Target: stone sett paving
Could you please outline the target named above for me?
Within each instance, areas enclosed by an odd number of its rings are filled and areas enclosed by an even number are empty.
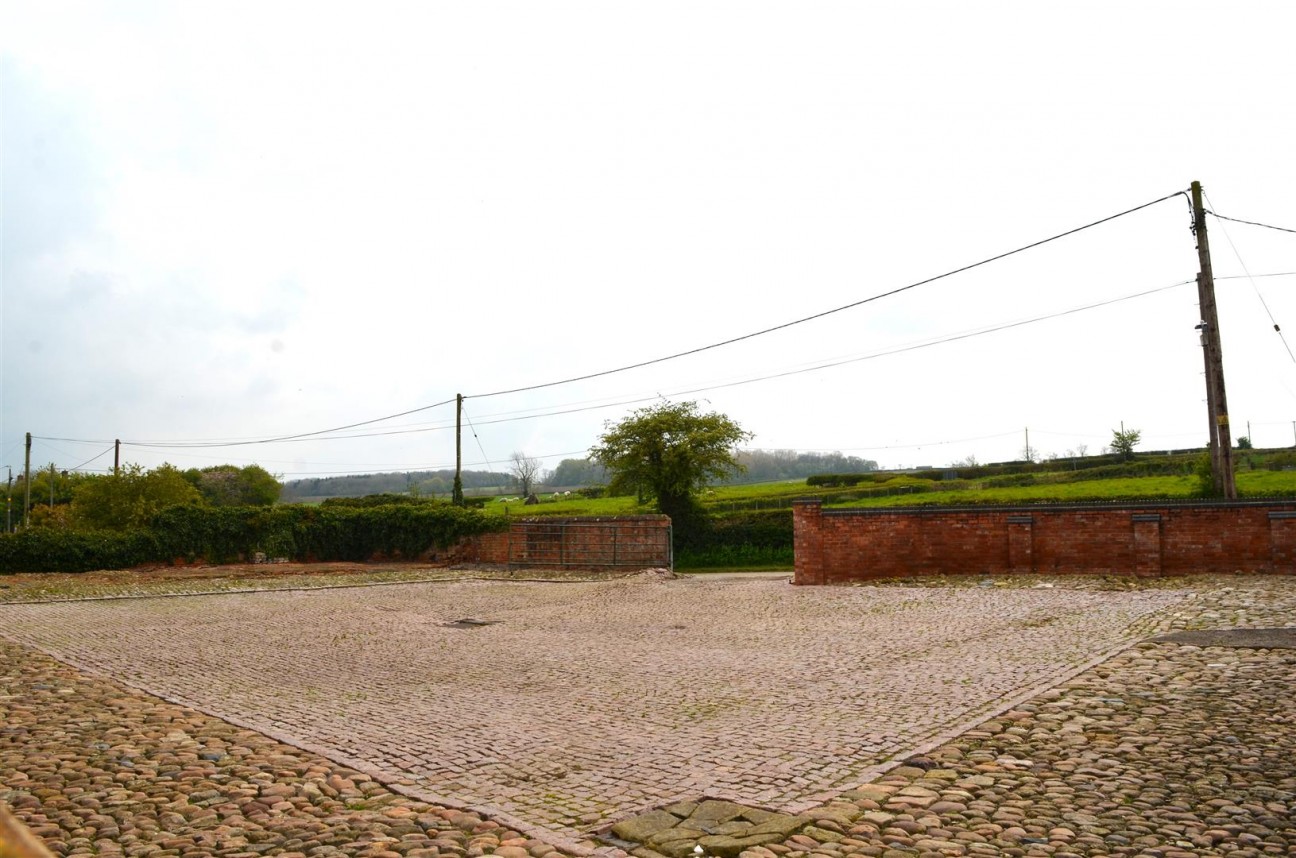
[[[1270,640],[1291,640],[1296,629],[1296,578],[1195,578],[1169,584],[1193,594],[1169,594],[1170,605],[1153,618],[1139,599],[1130,600],[1131,633],[1143,641],[1018,700],[1001,700],[993,717],[902,750],[902,764],[863,772],[863,782],[799,814],[788,834],[734,851],[717,842],[709,853],[722,858],[937,858],[943,855],[1007,855],[1012,858],[1130,855],[1165,858],[1223,855],[1241,858],[1296,854],[1296,650],[1159,643],[1145,635],[1166,630],[1288,628]],[[0,812],[7,805],[60,855],[256,858],[260,855],[379,858],[471,858],[493,853],[508,858],[557,858],[556,851],[580,854],[591,845],[477,813],[407,797],[413,785],[381,785],[331,754],[326,758],[94,676],[0,639]],[[999,604],[1018,605],[1022,595],[993,590],[969,597],[966,589],[988,581],[917,582],[956,611],[986,610],[982,648],[1007,626],[1056,627],[1072,640],[1079,627],[1051,619],[1077,592],[1051,603],[1051,611],[1008,620]],[[836,591],[836,598],[873,601],[880,614],[907,613],[909,622],[871,623],[924,652],[947,638],[922,622],[944,622],[942,612],[909,613],[928,599],[909,600],[916,588],[896,588],[896,600],[879,600],[880,587]],[[637,858],[690,853],[672,841],[633,849]],[[920,698],[940,689],[916,672],[907,693]],[[282,645],[286,637],[245,630],[250,645]],[[677,614],[665,611],[643,625],[678,625]],[[809,635],[824,618],[811,611],[800,625]],[[13,614],[0,613],[0,636],[12,633]],[[52,632],[53,639],[79,639],[85,630]],[[1076,579],[1058,579],[1057,588],[1093,585]],[[994,585],[1029,588],[1034,582],[1011,579]],[[1104,594],[1117,603],[1140,594]],[[1040,604],[1034,591],[1020,604]],[[970,684],[994,681],[978,673]]]
[[[626,580],[555,585],[479,582],[398,585],[365,589],[0,606],[3,634],[66,661],[414,787],[430,799],[449,799],[573,837],[614,819],[664,802],[706,795],[800,811],[864,780],[876,765],[1158,628],[1157,615],[1186,597],[1176,591],[1094,592],[1053,589],[794,588],[780,581]],[[446,625],[465,617],[497,622],[463,629]]]

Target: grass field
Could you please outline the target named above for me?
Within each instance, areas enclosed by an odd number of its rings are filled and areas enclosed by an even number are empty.
[[[1035,485],[924,490],[941,484],[903,474],[879,484],[841,488],[813,487],[800,480],[714,488],[701,496],[704,505],[719,515],[733,510],[786,506],[797,497],[823,497],[827,506],[835,508],[902,506],[921,504],[948,504],[1066,502],[1148,499],[1190,499],[1197,490],[1197,480],[1189,475],[1114,478],[1049,483],[1049,473],[1040,473]],[[552,495],[542,495],[540,504],[527,506],[519,501],[505,504],[496,499],[486,504],[485,511],[501,515],[622,515],[647,514],[655,511],[651,504],[639,505],[633,496],[590,499],[574,495],[555,501]],[[1241,470],[1235,475],[1239,493],[1245,497],[1291,496],[1296,493],[1296,471]],[[870,497],[859,497],[865,492],[889,492]]]

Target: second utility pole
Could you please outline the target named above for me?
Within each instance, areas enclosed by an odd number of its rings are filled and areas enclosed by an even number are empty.
[[[1216,495],[1232,500],[1237,498],[1231,450],[1231,437],[1225,388],[1219,328],[1201,185],[1195,180],[1191,186],[1193,213],[1193,230],[1196,237],[1200,268],[1198,280],[1201,321],[1200,328],[1204,357],[1210,430],[1210,448],[1213,486]]]
[[[452,493],[452,503],[457,506],[464,506],[463,488],[461,474],[461,430],[462,404],[463,398],[462,394],[456,394],[456,462]]]

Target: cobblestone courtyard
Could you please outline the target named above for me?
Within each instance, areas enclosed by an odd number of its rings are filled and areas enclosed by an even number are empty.
[[[1061,581],[1042,585],[804,588],[773,581],[639,579],[555,584],[449,581],[362,588],[0,605],[0,702],[0,797],[62,854],[364,856],[537,858],[592,848],[587,832],[647,808],[706,795],[803,814],[804,831],[746,852],[746,858],[927,855],[1295,855],[1296,651],[1152,643],[1148,636],[1173,629],[1296,626],[1296,580],[1182,581],[1180,587],[1110,592]],[[119,681],[226,719],[219,720],[118,687]],[[37,647],[106,680],[60,665],[26,647]]]
[[[339,590],[66,603],[0,607],[0,620],[8,636],[125,683],[407,782],[426,794],[572,833],[648,806],[705,795],[801,810],[863,780],[872,766],[1035,689],[1153,629],[1155,613],[1185,598],[1172,590],[1122,593],[1057,590],[794,588],[780,581],[626,580],[562,584],[460,582]],[[486,625],[452,625],[465,618],[489,621]]]

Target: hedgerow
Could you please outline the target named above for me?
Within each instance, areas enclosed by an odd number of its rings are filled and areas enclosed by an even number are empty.
[[[33,528],[10,534],[0,535],[0,573],[29,572],[83,572],[98,569],[126,568],[156,562],[159,556],[157,540],[151,530],[136,530],[123,532],[105,531],[73,531],[62,529]]]
[[[433,549],[445,549],[467,536],[508,528],[508,520],[479,511],[426,502],[420,505],[324,508],[303,506],[251,507],[222,507],[174,506],[162,511],[145,527],[120,532],[36,529],[0,536],[0,573],[61,571],[74,572],[176,562],[228,563],[251,560],[257,553],[300,561],[364,561],[376,558],[414,559]]]

